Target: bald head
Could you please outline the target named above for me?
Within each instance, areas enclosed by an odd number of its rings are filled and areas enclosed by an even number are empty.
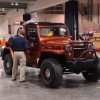
[[[25,33],[25,30],[24,29],[20,29],[18,35],[23,35],[24,37]]]

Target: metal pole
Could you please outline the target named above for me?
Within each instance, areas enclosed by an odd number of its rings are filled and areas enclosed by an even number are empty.
[[[77,33],[76,35],[77,24],[76,26],[75,14],[74,15],[74,37],[75,35],[74,40],[78,40],[76,38]]]

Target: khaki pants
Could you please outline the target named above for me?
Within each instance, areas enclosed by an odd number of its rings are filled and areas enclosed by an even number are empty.
[[[20,62],[20,81],[26,80],[25,79],[25,75],[26,61],[26,56],[24,52],[14,52],[14,59],[12,73],[12,79],[15,79],[17,77],[18,65]]]

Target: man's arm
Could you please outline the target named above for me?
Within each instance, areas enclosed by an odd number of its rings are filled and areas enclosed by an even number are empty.
[[[28,46],[28,44],[26,40],[25,41],[24,46],[25,50],[28,50],[30,49],[35,45],[31,44],[31,46]]]

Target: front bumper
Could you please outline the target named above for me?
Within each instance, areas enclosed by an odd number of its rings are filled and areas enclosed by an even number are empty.
[[[87,50],[83,52],[80,56],[81,57],[79,57],[73,61],[67,61],[66,63],[69,70],[74,71],[82,71],[87,69],[92,68],[98,65],[99,64],[99,60],[97,56],[97,55],[94,50]],[[86,52],[93,52],[95,54],[95,58],[90,59],[80,60],[81,58]]]

